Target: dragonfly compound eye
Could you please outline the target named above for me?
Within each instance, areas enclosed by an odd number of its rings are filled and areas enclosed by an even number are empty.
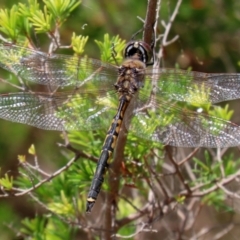
[[[150,46],[146,43],[142,41],[132,41],[127,44],[125,49],[124,52],[124,57],[127,58],[131,58],[137,55],[140,61],[144,62],[147,66],[150,61],[152,57],[152,50]]]

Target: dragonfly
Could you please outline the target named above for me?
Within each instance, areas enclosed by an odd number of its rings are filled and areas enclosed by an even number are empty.
[[[177,69],[148,67],[151,61],[152,51],[151,47],[143,41],[130,41],[126,46],[124,53],[125,61],[119,66],[109,64],[96,59],[85,57],[56,54],[48,54],[34,49],[26,48],[12,44],[0,44],[0,67],[31,83],[45,85],[48,91],[42,92],[25,91],[16,93],[0,94],[0,118],[15,122],[26,124],[47,130],[68,131],[74,130],[85,131],[91,131],[103,128],[108,130],[103,144],[93,180],[88,194],[86,211],[91,212],[104,180],[104,173],[108,169],[120,131],[124,129],[142,138],[168,145],[179,147],[199,147],[222,148],[240,145],[240,126],[234,123],[211,115],[208,111],[204,111],[204,106],[210,106],[223,101],[240,98],[240,73],[204,73]]]

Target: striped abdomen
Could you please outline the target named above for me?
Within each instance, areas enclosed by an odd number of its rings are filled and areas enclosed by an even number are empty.
[[[95,173],[94,178],[91,185],[87,200],[87,207],[86,212],[90,212],[96,200],[101,188],[102,184],[104,180],[104,175],[106,171],[109,166],[109,162],[113,153],[122,123],[125,111],[129,103],[130,97],[125,95],[121,95],[119,105],[117,113],[114,118],[108,131],[102,149]]]

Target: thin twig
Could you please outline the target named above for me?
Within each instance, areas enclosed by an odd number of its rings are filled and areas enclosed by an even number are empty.
[[[169,148],[170,147],[166,146],[166,150],[168,154],[168,156],[170,160],[175,168],[176,173],[182,183],[189,194],[192,192],[189,186],[186,182],[179,168],[179,166],[172,157],[172,155],[170,153]]]
[[[132,221],[136,220],[145,215],[149,212],[149,203],[147,203],[144,207],[135,213],[131,214],[130,214],[126,217],[116,221],[117,230],[118,229],[119,229],[124,226],[128,224],[129,223],[134,222]]]
[[[60,147],[61,147],[65,148],[71,151],[80,157],[84,158],[88,158],[87,159],[92,161],[93,162],[97,163],[98,162],[98,158],[79,150],[75,148],[70,144],[65,144],[60,143],[56,144]]]
[[[48,182],[52,179],[56,177],[56,176],[60,174],[70,167],[75,161],[77,161],[80,156],[81,155],[75,155],[75,157],[71,160],[64,166],[58,170],[56,171],[48,177],[42,180],[36,184],[31,187],[32,188],[24,189],[15,188],[11,189],[19,192],[15,193],[11,193],[13,192],[2,194],[1,193],[0,198],[6,198],[10,196],[13,197],[11,196],[17,197],[22,196],[38,188],[44,184],[44,183]]]
[[[208,190],[199,191],[196,193],[194,193],[195,190],[196,192],[196,189],[209,185],[209,183],[203,184],[199,184],[199,185],[192,188],[191,189],[192,193],[193,192],[191,195],[193,197],[202,197],[210,193],[219,189],[220,189],[220,187],[225,185],[233,181],[238,177],[240,176],[240,170],[234,174],[230,175],[227,177],[223,179],[210,188],[206,189]],[[184,194],[184,191],[183,191],[179,194]],[[185,193],[186,195],[186,190]]]
[[[179,36],[178,35],[176,36],[172,39],[167,41],[169,33],[171,29],[173,23],[177,15],[182,2],[182,0],[178,0],[174,10],[167,24],[164,24],[164,26],[165,30],[163,35],[162,36],[161,45],[158,53],[156,58],[158,67],[159,67],[160,61],[162,59],[163,55],[163,51],[164,47],[165,47],[171,44],[177,40]],[[157,30],[157,26],[155,26],[155,31]]]
[[[149,228],[149,224],[143,223],[142,224],[142,225],[140,229],[134,233],[130,235],[125,236],[117,234],[115,236],[121,239],[128,239],[132,238],[142,232],[153,232],[157,233],[158,231],[154,229],[150,228],[147,229],[144,227],[148,226]]]
[[[180,166],[193,157],[199,149],[200,148],[195,148],[188,156],[179,162],[178,163],[179,167]]]
[[[6,83],[7,84],[13,87],[22,91],[25,91],[27,89],[25,87],[21,87],[15,84],[14,84],[7,80],[0,78],[0,82]]]

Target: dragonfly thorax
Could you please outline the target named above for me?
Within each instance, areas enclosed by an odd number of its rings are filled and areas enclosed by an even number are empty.
[[[146,65],[142,61],[134,59],[128,59],[123,62],[122,66],[119,67],[119,72],[118,74],[119,76],[115,85],[116,90],[120,93],[127,93],[132,95],[133,94],[137,92],[139,88],[141,88],[143,85],[145,75],[145,71]]]

